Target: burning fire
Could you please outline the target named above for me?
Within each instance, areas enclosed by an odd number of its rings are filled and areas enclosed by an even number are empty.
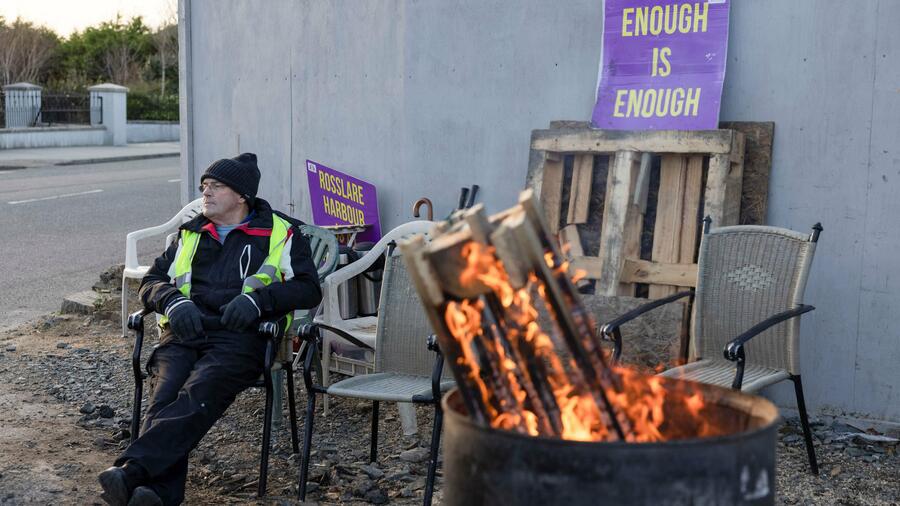
[[[464,286],[477,283],[490,287],[490,293],[479,298],[446,302],[443,314],[447,329],[460,347],[455,369],[462,372],[483,406],[487,421],[493,427],[538,436],[560,437],[567,440],[650,442],[684,438],[716,435],[726,431],[707,420],[704,397],[687,383],[642,374],[626,367],[607,365],[606,352],[600,348],[589,317],[583,314],[555,315],[547,282],[534,272],[530,273],[526,285],[518,289],[513,287],[503,263],[496,257],[494,247],[471,241],[461,250],[467,264],[458,278]],[[543,257],[553,276],[568,276],[568,262],[557,261],[552,251]],[[581,335],[566,340],[560,325],[563,316],[572,318]],[[537,322],[540,309],[547,310],[556,323],[553,329],[542,329]],[[573,344],[582,347],[579,355],[572,350]],[[584,272],[577,272],[572,282],[584,276]],[[584,357],[589,357],[591,367],[585,367]]]

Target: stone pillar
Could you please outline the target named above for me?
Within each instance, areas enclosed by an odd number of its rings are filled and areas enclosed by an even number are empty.
[[[127,145],[127,117],[126,113],[127,103],[126,99],[128,88],[110,83],[105,83],[89,87],[91,110],[91,126],[102,126],[106,128],[104,145]]]
[[[5,128],[18,128],[29,127],[39,120],[38,115],[40,114],[41,102],[41,95],[42,87],[26,82],[11,84],[3,87],[3,92],[5,96]]]

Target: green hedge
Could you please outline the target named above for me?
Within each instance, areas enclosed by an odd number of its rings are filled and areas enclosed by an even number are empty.
[[[148,94],[131,92],[127,94],[127,120],[134,120],[179,121],[179,100],[177,95],[169,95],[161,96],[157,94]]]

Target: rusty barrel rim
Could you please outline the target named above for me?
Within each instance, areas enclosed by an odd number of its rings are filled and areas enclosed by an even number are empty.
[[[723,435],[654,442],[620,442],[580,441],[551,437],[526,435],[507,430],[481,426],[472,421],[468,414],[461,412],[460,408],[465,409],[457,386],[446,393],[441,400],[444,416],[452,419],[454,424],[459,424],[475,430],[490,433],[492,437],[508,438],[512,440],[529,441],[542,445],[554,445],[567,446],[576,445],[604,447],[608,448],[615,447],[666,448],[681,446],[714,445],[738,441],[772,429],[782,421],[778,408],[769,400],[759,396],[712,385],[691,382],[695,387],[708,392],[713,392],[724,398],[741,399],[747,404],[752,404],[754,415],[764,420],[759,426]],[[738,409],[730,406],[721,406],[725,409]]]

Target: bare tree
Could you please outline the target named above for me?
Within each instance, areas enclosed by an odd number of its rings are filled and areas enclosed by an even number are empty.
[[[177,27],[178,22],[177,9],[177,2],[169,0],[164,10],[163,20],[158,29],[153,35],[153,41],[159,55],[160,69],[161,73],[160,78],[160,95],[165,97],[166,83],[166,72],[168,63],[177,59],[178,40]]]
[[[37,80],[53,55],[54,50],[59,43],[58,39],[54,33],[47,28],[35,26],[31,23],[18,18],[11,24],[0,23],[0,79],[3,85],[15,82],[26,81],[32,82]]]
[[[139,65],[136,61],[133,49],[124,41],[106,49],[103,56],[103,61],[106,72],[112,82],[117,83],[127,83],[131,82],[131,77],[139,74]]]
[[[178,41],[177,40],[177,24],[172,24],[161,27],[158,31],[153,34],[153,41],[158,53],[160,68],[160,95],[166,95],[166,79],[167,67],[177,60]]]

